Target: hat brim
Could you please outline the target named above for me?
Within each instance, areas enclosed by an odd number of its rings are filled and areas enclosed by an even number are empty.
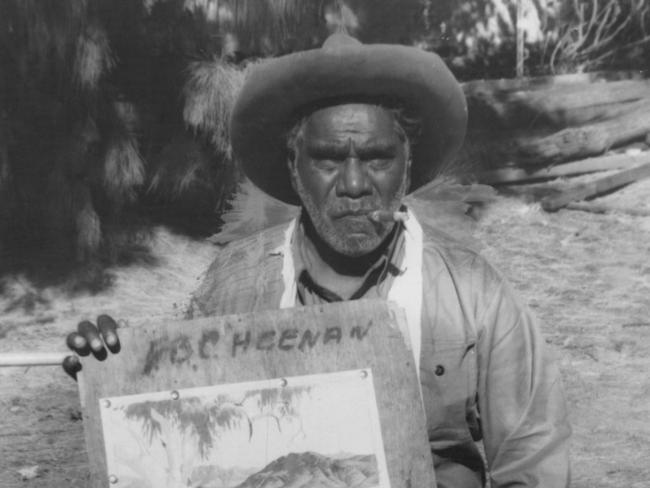
[[[287,203],[296,204],[300,201],[291,186],[287,162],[286,134],[300,109],[328,99],[365,100],[372,97],[389,97],[400,100],[409,110],[419,115],[422,125],[417,145],[413,149],[410,192],[434,179],[438,169],[449,163],[456,155],[464,139],[467,121],[467,107],[462,88],[441,59],[437,55],[411,47],[395,45],[366,45],[358,44],[333,50],[321,49],[300,52],[266,61],[251,70],[233,110],[231,121],[231,141],[234,154],[246,174],[257,186],[270,195]]]

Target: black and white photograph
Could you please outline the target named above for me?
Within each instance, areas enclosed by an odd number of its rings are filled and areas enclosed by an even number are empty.
[[[372,379],[370,369],[206,387],[100,399],[100,404],[109,476],[114,486],[125,488],[170,488],[193,487],[218,488],[268,488],[277,486],[339,488],[390,488]]]
[[[0,0],[0,487],[5,488],[309,488],[646,488],[650,486],[650,4],[649,0]]]

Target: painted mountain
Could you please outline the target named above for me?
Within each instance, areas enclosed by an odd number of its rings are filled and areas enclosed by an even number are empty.
[[[224,468],[214,465],[205,465],[195,467],[191,473],[189,486],[204,488],[230,488],[243,482],[252,475],[257,472],[257,469],[243,468]]]
[[[379,487],[379,479],[376,459],[374,455],[352,455],[346,458],[339,458],[335,459],[312,452],[292,453],[277,459],[261,470],[234,488],[374,488]]]

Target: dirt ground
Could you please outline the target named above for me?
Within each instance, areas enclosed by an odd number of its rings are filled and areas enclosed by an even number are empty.
[[[650,217],[633,217],[622,214],[599,215],[566,209],[550,215],[521,197],[500,196],[480,217],[476,237],[484,243],[483,253],[508,277],[538,317],[550,347],[555,351],[563,373],[573,427],[573,488],[650,487],[650,331]],[[116,279],[111,289],[96,295],[67,296],[55,289],[37,289],[19,276],[6,283],[0,302],[0,352],[62,350],[65,335],[80,320],[106,311],[133,323],[158,316],[180,316],[188,292],[193,290],[216,250],[211,244],[191,241],[161,229],[157,231],[152,253],[159,259],[157,265],[142,265],[112,270]],[[88,477],[76,384],[57,367],[0,368],[0,487],[85,487]],[[598,201],[631,208],[650,208],[650,181],[637,183]]]

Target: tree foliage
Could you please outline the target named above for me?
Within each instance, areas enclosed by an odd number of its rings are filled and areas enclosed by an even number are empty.
[[[573,0],[562,5],[559,15],[561,21],[558,27],[557,40],[549,57],[550,70],[554,72],[573,72],[592,71],[598,69],[637,69],[650,67],[650,4],[645,0]]]
[[[240,177],[229,155],[228,117],[248,65],[256,59],[319,46],[330,32],[341,28],[368,40],[406,40],[416,17],[402,21],[419,1],[263,0],[75,0],[63,3],[52,0],[3,0],[0,6],[0,238],[4,269],[32,264],[41,269],[43,264],[113,262],[124,256],[123,251],[142,237],[142,217],[179,225],[185,230],[208,234],[218,227],[218,214]]]
[[[520,29],[524,36],[526,51],[525,67],[527,75],[538,75],[611,69],[648,69],[650,56],[650,5],[644,0],[470,0],[459,2],[448,0],[427,0],[425,10],[426,32],[422,40],[423,45],[440,53],[448,62],[454,72],[462,79],[513,77],[515,73],[517,24],[517,4],[521,4],[522,13]]]
[[[228,118],[247,69],[261,58],[318,47],[330,32],[344,30],[366,42],[399,42],[438,51],[461,78],[512,76],[515,68],[516,1],[524,3],[528,74],[612,68],[644,68],[650,58],[648,38],[649,7],[645,0],[463,0],[166,0],[0,0],[0,272],[13,268],[51,269],[60,277],[60,264],[88,266],[127,259],[126,251],[146,237],[146,222],[163,222],[195,234],[209,235],[221,225],[218,218],[241,177],[229,149]]]
[[[190,486],[189,480],[198,465],[207,460],[228,432],[239,431],[250,443],[260,421],[270,421],[266,427],[281,432],[294,422],[300,426],[300,405],[302,400],[312,389],[308,386],[293,386],[290,387],[254,389],[244,392],[238,399],[229,394],[218,394],[214,398],[192,397],[139,402],[117,408],[122,409],[125,419],[134,421],[140,428],[140,433],[132,432],[132,444],[139,446],[141,456],[151,456],[153,446],[162,446],[166,454],[167,466],[160,466],[160,460],[152,457],[149,462],[165,474],[165,486]],[[153,468],[144,479],[154,479],[156,474]]]

